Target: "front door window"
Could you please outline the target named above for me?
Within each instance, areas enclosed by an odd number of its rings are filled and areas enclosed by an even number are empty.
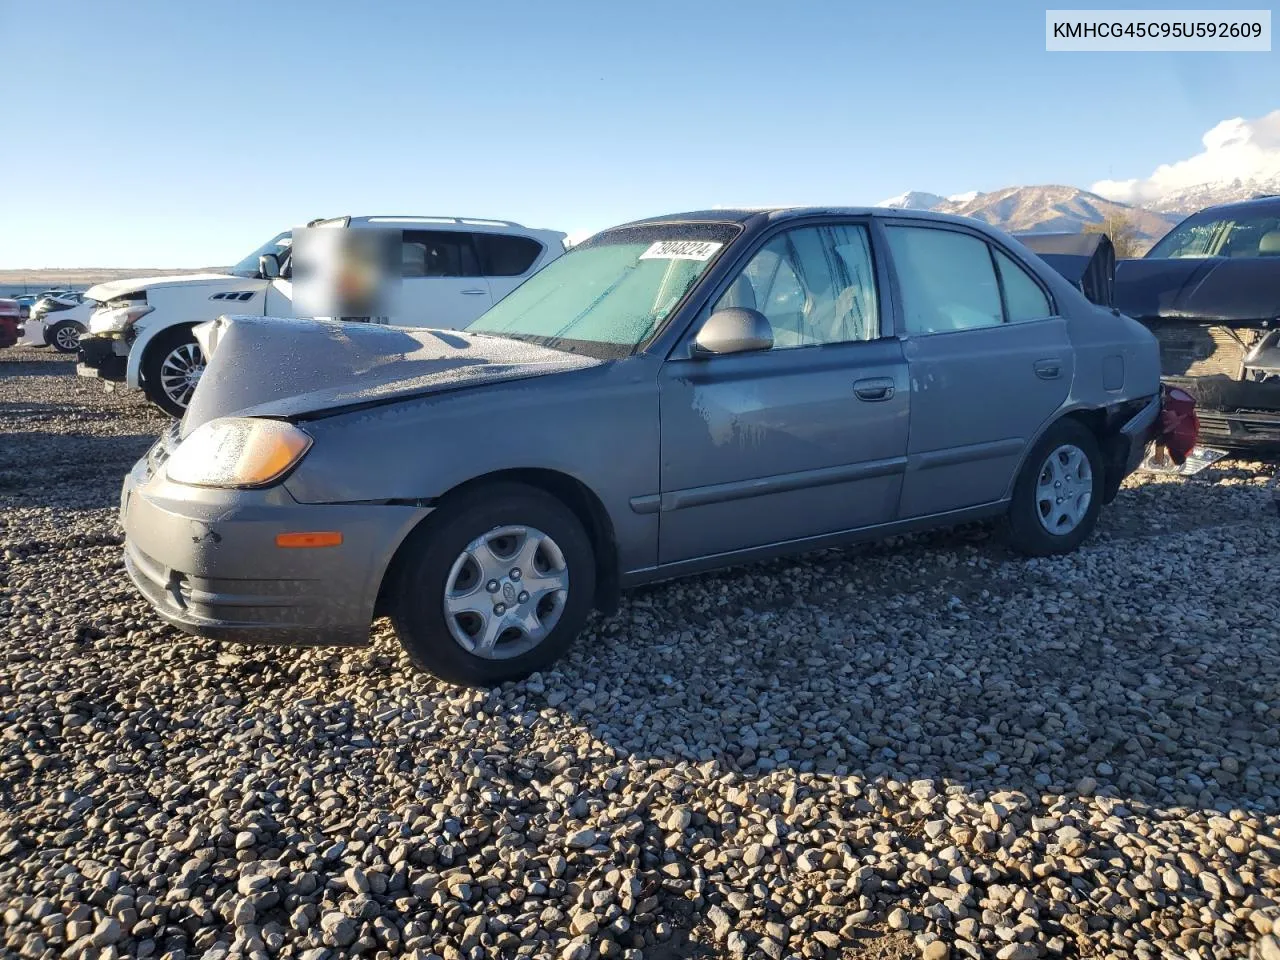
[[[775,349],[869,340],[879,337],[879,304],[867,229],[859,224],[809,226],[787,231],[772,239],[752,258],[715,307],[748,307],[764,314],[773,328]]]

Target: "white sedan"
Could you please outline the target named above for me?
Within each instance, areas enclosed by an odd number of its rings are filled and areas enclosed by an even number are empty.
[[[89,317],[93,306],[91,301],[77,301],[60,298],[46,298],[33,306],[31,314],[23,324],[24,333],[20,343],[32,346],[53,346],[58,352],[69,353],[77,352],[79,337],[87,330]]]

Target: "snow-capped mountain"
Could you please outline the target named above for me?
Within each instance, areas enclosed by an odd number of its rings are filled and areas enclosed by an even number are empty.
[[[1108,200],[1096,194],[1073,187],[1061,185],[1042,185],[1008,188],[981,194],[965,203],[948,202],[939,208],[942,212],[974,217],[1013,232],[1081,232],[1086,225],[1099,223],[1116,216],[1126,218],[1140,237],[1154,240],[1164,235],[1177,219],[1137,207]]]
[[[1011,232],[1080,232],[1088,225],[1102,222],[1110,217],[1121,216],[1128,220],[1141,238],[1151,242],[1163,235],[1180,217],[1108,200],[1097,194],[1065,185],[1037,185],[1005,188],[984,193],[973,191],[944,198],[939,195],[920,191],[911,191],[878,205],[912,209],[925,209],[979,219]],[[932,198],[933,202],[926,204],[925,198]]]
[[[1013,231],[1075,231],[1119,214],[1127,218],[1141,237],[1153,241],[1183,217],[1212,205],[1248,199],[1260,195],[1280,195],[1280,109],[1258,118],[1235,117],[1216,124],[1201,137],[1201,150],[1183,159],[1158,165],[1148,176],[1101,180],[1086,190],[1060,185],[1011,187],[986,193],[955,194],[945,198],[929,192],[911,191],[882,202],[882,206],[934,210],[976,217]]]
[[[1188,214],[1212,205],[1248,199],[1261,195],[1280,195],[1280,177],[1236,179],[1198,184],[1174,190],[1147,205],[1151,210],[1168,213]]]
[[[934,210],[944,203],[967,203],[979,195],[976,189],[962,193],[946,196],[920,191],[908,191],[902,194],[881,201],[874,206],[904,209]]]
[[[948,199],[944,196],[926,192],[916,191],[908,191],[902,194],[881,201],[874,206],[904,209],[933,210]]]

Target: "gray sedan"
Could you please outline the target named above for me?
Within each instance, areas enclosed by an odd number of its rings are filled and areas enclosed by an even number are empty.
[[[1157,343],[1139,324],[1087,299],[1015,239],[975,221],[885,208],[705,211],[634,222],[599,233],[531,278],[464,331],[415,330],[317,321],[226,317],[198,329],[210,363],[185,417],[133,469],[121,493],[127,571],[161,616],[186,631],[207,636],[306,644],[368,644],[371,618],[388,614],[413,662],[441,677],[467,685],[503,682],[546,666],[566,650],[592,609],[612,610],[623,587],[756,559],[983,518],[1004,518],[1011,547],[1033,556],[1071,551],[1082,542],[1158,430],[1161,406]]]

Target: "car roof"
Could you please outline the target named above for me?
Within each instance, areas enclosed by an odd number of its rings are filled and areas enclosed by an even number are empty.
[[[513,221],[480,218],[428,215],[364,215],[350,217],[350,224],[354,226],[382,226],[408,228],[423,227],[448,230],[491,231],[518,231],[529,234],[553,235],[561,237],[566,236],[563,232],[538,228],[532,228]]]
[[[953,223],[971,226],[992,226],[982,221],[972,218],[934,212],[890,207],[796,206],[792,207],[728,208],[717,208],[644,218],[617,226],[636,226],[683,222],[726,222],[746,224],[758,220],[773,222],[816,216],[870,216]]]

